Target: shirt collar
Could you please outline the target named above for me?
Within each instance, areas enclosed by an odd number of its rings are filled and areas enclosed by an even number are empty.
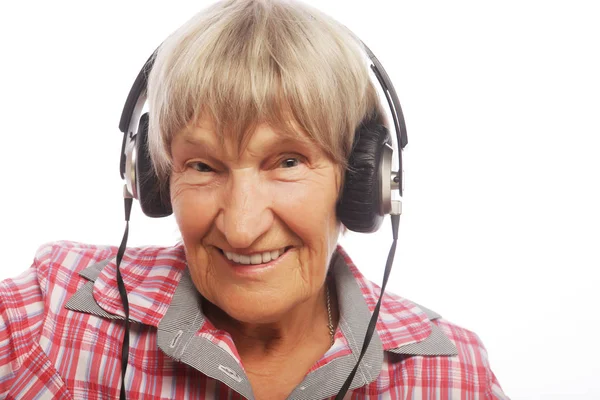
[[[186,267],[185,254],[182,244],[172,247],[162,247],[128,248],[123,258],[120,269],[127,292],[129,303],[130,320],[151,326],[157,327],[159,322],[166,313],[176,288]],[[124,319],[124,314],[116,278],[116,258],[112,257],[93,264],[78,274],[88,281],[72,297],[66,305],[69,309],[82,311],[113,319]]]
[[[121,265],[121,271],[128,294],[130,310],[130,320],[161,329],[161,322],[172,333],[177,333],[181,327],[178,321],[188,323],[192,314],[200,330],[205,321],[201,308],[200,297],[187,272],[184,248],[181,244],[173,247],[155,247],[128,249]],[[432,321],[440,317],[438,314],[406,299],[385,292],[380,311],[372,346],[394,353],[412,355],[453,355],[457,353],[454,345]],[[380,288],[362,275],[343,248],[339,246],[331,261],[331,272],[335,282],[340,312],[339,328],[347,340],[353,353],[359,353],[370,318],[379,297]],[[66,304],[67,308],[113,319],[123,319],[124,315],[116,281],[116,263],[114,257],[94,264],[79,273],[87,281]]]

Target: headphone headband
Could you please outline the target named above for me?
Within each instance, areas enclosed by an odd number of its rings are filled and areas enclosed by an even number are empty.
[[[372,316],[365,336],[364,345],[355,367],[338,393],[336,399],[344,397],[352,382],[361,360],[373,334],[392,263],[397,241],[399,218],[402,211],[400,201],[391,199],[392,191],[397,188],[401,196],[403,190],[402,149],[407,145],[407,136],[404,118],[395,89],[384,68],[369,48],[357,38],[362,44],[372,63],[371,68],[384,92],[392,115],[397,138],[399,169],[396,173],[391,168],[393,152],[388,128],[374,119],[369,121],[361,121],[354,134],[353,147],[348,161],[349,165],[343,186],[343,191],[336,205],[336,216],[348,229],[358,232],[372,232],[378,229],[385,214],[391,214],[393,236],[394,240],[389,254],[379,299]],[[119,127],[123,134],[120,168],[121,176],[128,183],[124,192],[126,208],[126,220],[128,222],[132,196],[140,201],[142,210],[147,216],[156,217],[167,216],[173,212],[170,200],[164,202],[163,195],[168,194],[168,190],[161,191],[160,184],[153,170],[147,148],[148,128],[148,114],[141,115],[146,99],[147,80],[155,59],[156,50],[142,68],[130,90],[122,112]],[[125,337],[122,349],[122,365],[127,366],[129,327],[127,322],[129,313],[126,291],[119,271],[120,259],[118,255],[117,260],[117,277],[126,317]],[[125,399],[125,366],[121,372],[121,399]],[[128,224],[118,253],[123,254],[126,246],[128,230]]]
[[[124,133],[122,145],[120,164],[120,170],[121,178],[125,180],[126,150],[127,138],[131,139],[135,134],[137,127],[131,122],[138,123],[146,98],[147,80],[153,65],[155,56],[157,49],[148,59],[138,74],[130,90],[121,114],[119,125],[119,130]]]

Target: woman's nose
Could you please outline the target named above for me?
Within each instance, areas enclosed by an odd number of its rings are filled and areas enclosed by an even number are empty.
[[[216,220],[216,226],[222,233],[231,247],[238,249],[248,248],[271,228],[273,221],[273,214],[270,207],[272,197],[268,193],[264,184],[262,185],[256,175],[250,171],[238,174],[232,173],[223,197],[223,205]]]

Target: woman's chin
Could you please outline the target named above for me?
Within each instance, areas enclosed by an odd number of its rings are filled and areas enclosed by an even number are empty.
[[[281,301],[266,301],[263,299],[258,299],[253,296],[242,297],[229,301],[222,305],[222,310],[231,318],[240,323],[249,324],[266,324],[275,323],[281,320],[289,310]]]

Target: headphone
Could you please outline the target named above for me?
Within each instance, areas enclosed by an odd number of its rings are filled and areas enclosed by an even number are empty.
[[[372,63],[371,67],[386,96],[393,120],[398,144],[398,172],[392,171],[392,160],[393,154],[392,141],[387,127],[366,119],[361,122],[355,132],[352,149],[349,158],[342,192],[337,204],[337,217],[351,231],[366,233],[376,231],[380,226],[385,215],[390,213],[401,214],[401,202],[392,200],[392,191],[397,189],[402,197],[403,187],[402,150],[407,145],[407,136],[405,123],[399,100],[392,83],[384,68],[368,47],[361,41]],[[168,185],[161,185],[151,163],[148,147],[148,113],[141,114],[146,101],[147,80],[155,59],[155,52],[142,67],[130,91],[122,111],[119,128],[123,134],[120,163],[120,177],[126,181],[126,191],[125,195],[139,200],[143,213],[150,217],[163,217],[172,214]]]
[[[407,143],[406,127],[400,104],[392,83],[384,68],[369,48],[361,41],[372,63],[371,67],[386,96],[393,120],[398,146],[398,172],[392,171],[393,144],[387,127],[370,118],[365,118],[355,131],[352,149],[349,158],[341,195],[336,206],[337,217],[350,230],[364,233],[377,231],[386,214],[391,214],[393,240],[387,260],[379,299],[372,314],[357,363],[338,393],[335,400],[342,400],[347,392],[374,333],[381,303],[393,262],[398,236],[399,217],[402,211],[400,200],[392,200],[392,191],[397,190],[402,197],[403,191],[402,151]],[[126,289],[120,271],[120,264],[126,249],[132,198],[139,199],[143,213],[150,217],[163,217],[172,214],[168,184],[161,185],[152,165],[148,148],[148,113],[142,113],[146,100],[147,80],[155,58],[156,51],[143,66],[130,90],[122,112],[119,128],[123,133],[120,163],[120,175],[126,182],[124,190],[126,228],[117,255],[117,282],[125,314],[125,330],[122,347],[120,400],[126,400],[125,375],[128,362],[129,342],[129,306]]]

